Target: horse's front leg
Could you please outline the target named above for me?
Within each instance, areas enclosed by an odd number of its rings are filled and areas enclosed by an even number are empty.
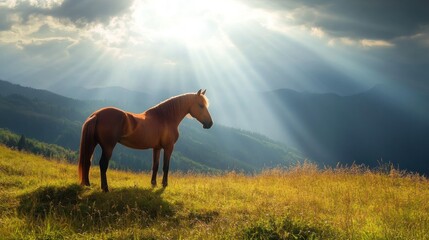
[[[162,184],[164,188],[168,186],[168,175],[170,159],[171,155],[173,151],[174,145],[171,145],[171,146],[164,148],[164,152],[163,167],[163,177]]]
[[[159,165],[160,149],[155,149],[154,147],[153,152],[153,158],[152,173],[152,177],[151,181],[152,187],[155,187],[157,185],[156,180]]]

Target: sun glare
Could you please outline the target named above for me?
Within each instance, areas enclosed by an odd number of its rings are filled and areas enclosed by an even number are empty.
[[[155,1],[137,2],[133,16],[136,30],[141,34],[150,33],[151,35],[164,40],[176,40],[187,45],[192,47],[202,45],[206,42],[221,35],[219,26],[233,23],[239,20],[238,16],[243,15],[246,9],[244,5],[233,1],[209,1],[187,0],[153,0]]]

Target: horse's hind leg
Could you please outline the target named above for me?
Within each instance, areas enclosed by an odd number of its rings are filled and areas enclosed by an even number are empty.
[[[106,174],[110,158],[111,158],[113,150],[113,148],[103,148],[102,151],[102,153],[99,164],[100,168],[101,180],[101,188],[104,192],[108,192],[109,191],[108,188],[107,178]]]
[[[153,155],[152,172],[152,176],[151,181],[152,187],[156,187],[157,183],[156,179],[158,171],[159,164],[160,150],[161,149],[155,149],[154,147],[153,151]]]

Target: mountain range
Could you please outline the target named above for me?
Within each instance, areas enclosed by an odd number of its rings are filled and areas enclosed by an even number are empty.
[[[144,98],[139,94],[141,101],[131,105],[127,100],[116,102],[112,98],[100,100],[94,99],[78,100],[62,96],[48,91],[24,87],[4,81],[0,81],[0,109],[1,113],[0,128],[6,128],[16,133],[48,143],[53,143],[77,151],[79,146],[81,126],[83,122],[90,113],[101,107],[110,106],[121,107],[135,112],[137,107],[141,112],[156,100],[152,99],[143,101],[151,97]],[[211,130],[204,130],[197,121],[185,118],[179,129],[181,136],[176,144],[172,159],[171,166],[172,170],[214,172],[226,170],[233,170],[249,172],[259,171],[265,168],[280,167],[286,167],[304,159],[301,153],[281,143],[269,139],[261,135],[247,131],[216,125]],[[134,150],[118,145],[115,149],[110,165],[115,168],[140,171],[150,169],[151,164],[151,151]],[[99,151],[96,149],[95,159],[99,158]],[[109,89],[108,96],[115,96]],[[129,93],[121,96],[132,96]],[[103,89],[99,92],[107,91]]]
[[[376,167],[383,163],[390,163],[401,169],[429,175],[429,93],[422,91],[414,94],[386,85],[378,85],[366,91],[354,95],[342,96],[335,94],[324,94],[300,92],[288,89],[280,89],[272,91],[246,94],[250,111],[257,106],[268,106],[276,110],[271,114],[260,114],[248,111],[236,112],[239,107],[225,99],[217,98],[211,111],[221,122],[229,117],[239,123],[246,122],[252,132],[217,125],[215,129],[205,132],[194,122],[185,120],[181,126],[181,140],[177,144],[177,155],[189,162],[199,163],[193,167],[200,169],[226,169],[243,169],[247,171],[285,163],[279,155],[287,156],[290,152],[294,157],[285,157],[286,161],[306,158],[319,164],[329,166],[359,164]],[[35,91],[39,93],[24,93],[28,98],[32,98],[33,105],[39,99],[50,102],[49,106],[32,112],[43,113],[50,109],[57,108],[60,114],[55,119],[61,124],[74,127],[68,130],[63,128],[54,140],[61,145],[76,149],[78,141],[62,141],[67,138],[76,139],[80,132],[72,129],[78,129],[84,118],[99,106],[112,105],[134,111],[145,109],[166,97],[169,93],[160,96],[116,87],[91,89],[80,88],[70,91],[67,98],[46,91],[19,87],[26,91]],[[37,128],[25,129],[29,132],[38,131],[37,135],[42,136],[42,140],[48,140],[40,131],[47,125],[45,119],[35,119]],[[9,101],[15,101],[21,107],[16,107],[13,111],[21,108],[26,99],[19,95],[8,95]],[[11,94],[11,87],[1,86],[0,95],[5,99],[4,88]],[[274,127],[270,124],[274,118],[281,128]],[[120,149],[116,150],[127,157],[129,151]],[[274,141],[255,133],[256,131],[275,139]],[[67,106],[67,110],[63,113],[58,105]],[[134,162],[140,162],[140,157],[130,157]],[[145,160],[146,164],[143,168],[149,167],[151,161]],[[195,151],[195,148],[204,148],[204,151]],[[240,129],[241,125],[229,124]],[[283,149],[277,154],[274,149]],[[71,99],[78,96],[83,100]],[[0,82],[3,86],[11,83]],[[258,150],[262,146],[266,151]],[[266,148],[265,144],[274,148]],[[62,120],[57,120],[60,115]],[[205,153],[202,158],[201,152]]]
[[[334,166],[338,163],[349,165],[353,163],[375,167],[381,162],[393,164],[400,169],[429,174],[429,94],[423,91],[419,93],[410,95],[400,90],[387,86],[375,86],[375,87],[359,94],[348,96],[341,96],[334,94],[324,94],[302,93],[283,89],[262,94],[264,99],[271,104],[281,106],[283,110],[277,116],[287,129],[290,136],[283,135],[283,141],[293,141],[298,149],[306,154],[311,159],[327,165]]]

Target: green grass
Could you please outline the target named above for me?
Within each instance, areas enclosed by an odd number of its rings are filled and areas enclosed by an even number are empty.
[[[319,170],[313,165],[305,164],[286,170],[271,170],[252,176],[232,172],[218,175],[171,173],[168,189],[150,187],[150,173],[133,173],[108,170],[108,178],[111,192],[102,194],[99,184],[99,170],[95,167],[91,169],[92,187],[77,186],[77,167],[66,162],[47,160],[37,156],[14,151],[0,145],[0,239],[7,239],[429,239],[429,180],[421,176],[402,173],[392,169],[386,173],[374,172],[358,167]]]

